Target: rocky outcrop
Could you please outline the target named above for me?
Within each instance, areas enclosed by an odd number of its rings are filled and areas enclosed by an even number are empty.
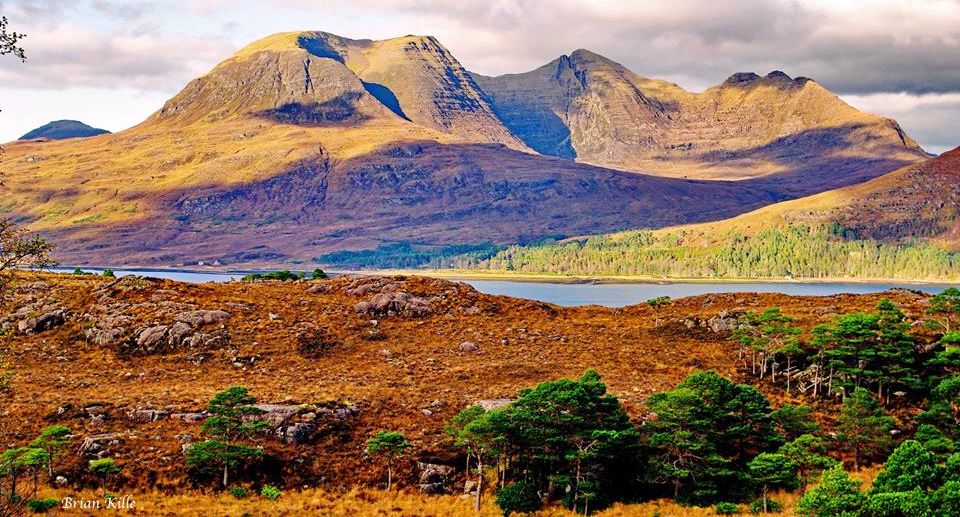
[[[380,293],[373,296],[370,300],[358,303],[355,307],[355,311],[360,314],[371,316],[391,317],[395,316],[415,318],[429,316],[432,312],[430,301],[399,290],[398,292]]]
[[[452,466],[430,463],[418,462],[417,465],[420,472],[418,483],[418,488],[421,493],[436,495],[450,492],[450,488],[454,480],[455,470]]]
[[[65,308],[58,308],[39,315],[26,317],[17,323],[17,328],[18,332],[26,334],[38,333],[53,329],[62,325],[66,322],[67,312]]]

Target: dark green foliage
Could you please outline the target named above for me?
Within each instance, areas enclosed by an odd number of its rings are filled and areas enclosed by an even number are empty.
[[[791,404],[787,404],[773,412],[771,416],[776,424],[778,431],[784,436],[786,440],[793,440],[803,435],[819,432],[819,426],[813,416],[813,409],[808,406],[799,406]]]
[[[248,491],[245,487],[241,486],[233,486],[228,491],[229,494],[238,499],[244,498],[248,495]]]
[[[951,439],[947,438],[941,430],[930,424],[921,424],[917,429],[914,435],[914,439],[922,444],[924,449],[931,452],[940,461],[946,461],[947,458],[954,453],[955,449],[954,443]]]
[[[739,513],[739,507],[736,503],[728,502],[720,502],[715,505],[715,513],[718,515],[735,515]]]
[[[860,466],[882,457],[893,446],[889,431],[893,428],[894,420],[884,414],[879,402],[875,399],[863,388],[858,388],[845,399],[838,421],[839,443],[854,453],[854,468],[859,469]]]
[[[536,486],[531,483],[521,480],[513,483],[497,491],[496,503],[503,513],[504,517],[507,517],[513,513],[529,513],[539,511],[542,507],[542,500],[537,491]]]
[[[378,456],[386,459],[388,470],[388,490],[392,488],[392,471],[393,461],[407,450],[411,446],[403,434],[399,432],[381,430],[368,440],[365,451],[368,456]]]
[[[39,436],[31,442],[30,446],[42,449],[46,451],[48,459],[48,473],[52,476],[55,462],[57,457],[69,443],[69,437],[72,432],[70,428],[60,425],[53,425],[45,427]]]
[[[202,431],[206,434],[217,439],[228,441],[240,439],[249,439],[269,428],[267,421],[251,418],[258,415],[262,415],[264,411],[254,406],[256,400],[244,386],[231,386],[215,395],[208,404],[207,409],[211,416],[205,420],[202,426]]]
[[[228,480],[227,472],[247,462],[262,456],[263,452],[256,448],[244,445],[232,444],[217,440],[207,440],[190,445],[186,452],[186,466],[195,473],[207,476],[212,476],[222,472],[224,476],[224,485],[226,488]]]
[[[782,506],[778,501],[759,499],[754,501],[750,505],[749,510],[751,514],[782,513]]]
[[[796,473],[798,466],[788,456],[778,453],[761,453],[752,459],[748,466],[750,475],[753,481],[761,487],[763,497],[761,509],[767,514],[770,510],[768,496],[769,489],[782,488],[793,489],[799,484]],[[753,511],[753,504],[750,509]]]
[[[313,271],[310,278],[314,280],[327,279],[330,277],[321,269],[317,268],[313,270]]]
[[[956,322],[960,317],[960,289],[954,288],[948,288],[931,299],[927,314],[931,316],[927,321],[931,326],[943,330],[946,335],[956,329]]]
[[[102,272],[102,276],[108,278],[116,278],[116,277],[112,269],[104,269]]]
[[[43,499],[32,499],[28,501],[27,506],[34,513],[46,513],[60,505],[60,500],[56,498],[45,498]]]
[[[243,276],[241,280],[244,281],[270,280],[287,281],[303,280],[306,276],[304,272],[297,273],[286,270],[280,270],[278,271],[273,271],[265,273],[254,273]]]
[[[803,496],[797,503],[796,514],[811,517],[849,517],[856,516],[866,501],[866,496],[860,490],[860,482],[850,478],[847,472],[839,466],[824,472],[818,485]]]
[[[455,417],[447,431],[476,461],[479,482],[483,482],[479,472],[482,468],[496,463],[501,479],[507,481],[523,479],[548,496],[558,490],[562,490],[564,505],[581,512],[599,509],[613,501],[626,499],[634,494],[639,436],[617,398],[607,393],[605,385],[595,371],[587,371],[579,380],[563,379],[545,382],[532,389],[521,390],[516,401],[502,408],[486,411],[478,406],[468,407]]]
[[[313,262],[339,267],[376,268],[385,269],[426,268],[438,268],[459,267],[466,264],[488,259],[505,248],[490,242],[444,246],[416,246],[410,243],[402,242],[383,245],[375,249],[352,251],[340,251],[325,254],[315,258]]]
[[[84,271],[80,268],[75,268],[72,274],[74,275],[83,276],[93,275],[93,273]]]
[[[263,455],[262,449],[232,442],[240,440],[251,440],[269,428],[268,422],[254,418],[265,412],[252,405],[257,401],[243,386],[232,386],[215,394],[206,408],[210,415],[203,423],[202,432],[212,438],[192,445],[186,450],[186,464],[195,473],[208,476],[221,469],[223,488],[228,488],[229,471]]]
[[[777,452],[790,460],[794,466],[794,470],[797,477],[796,480],[802,494],[806,489],[807,485],[815,481],[823,471],[838,466],[839,462],[827,455],[826,445],[822,439],[813,435],[806,434],[798,437],[794,440],[781,446]]]
[[[826,227],[793,224],[782,228],[767,228],[749,236],[735,230],[723,235],[706,235],[701,232],[680,230],[658,235],[648,231],[630,231],[608,236],[599,236],[577,241],[567,241],[536,246],[512,246],[492,257],[473,260],[459,266],[487,269],[584,275],[632,275],[656,277],[801,278],[834,278],[838,277],[931,279],[956,277],[960,263],[960,255],[925,243],[887,244],[871,240],[844,240],[831,236]]]
[[[281,497],[282,493],[279,488],[269,485],[264,485],[261,489],[261,496],[269,500],[275,501]]]
[[[25,50],[19,46],[19,43],[26,35],[8,29],[8,19],[4,16],[0,18],[0,55],[6,55],[11,54],[22,61],[26,60]]]
[[[716,502],[720,496],[742,498],[749,497],[747,464],[751,458],[763,452],[771,451],[784,442],[775,429],[768,400],[759,392],[750,386],[735,384],[712,371],[691,373],[676,389],[654,395],[646,404],[658,417],[650,423],[646,435],[648,444],[652,450],[654,482],[672,487],[673,497],[684,502],[699,503]]]
[[[914,440],[907,440],[898,446],[886,461],[882,472],[880,472],[871,488],[871,492],[877,493],[888,492],[904,492],[916,488],[927,489],[937,486],[940,481],[940,470],[937,459],[934,454],[926,449],[918,442]]]

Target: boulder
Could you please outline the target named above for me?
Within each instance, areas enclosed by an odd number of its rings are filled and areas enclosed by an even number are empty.
[[[198,326],[223,322],[231,316],[228,312],[221,310],[197,310],[180,313],[175,318],[176,321],[188,324],[195,327]]]
[[[303,444],[308,443],[313,434],[317,429],[317,424],[309,422],[298,422],[288,426],[282,426],[276,430],[277,437],[281,442],[289,444]]]
[[[257,415],[252,415],[248,418],[254,420],[266,420],[275,429],[295,415],[301,410],[302,406],[295,404],[274,404],[262,403],[253,405],[264,413]]]
[[[66,309],[60,308],[41,315],[24,319],[18,322],[17,329],[20,333],[30,334],[43,332],[63,325],[66,320]]]
[[[490,399],[480,400],[474,403],[480,406],[485,410],[488,411],[501,408],[508,405],[514,401],[508,398],[501,398],[499,399]]]
[[[423,493],[433,495],[440,494],[448,492],[450,484],[452,484],[455,472],[453,467],[446,465],[418,462],[417,464],[420,471],[420,475],[418,485],[418,489]]]
[[[79,453],[85,456],[102,457],[108,453],[108,447],[119,444],[122,438],[121,433],[100,433],[102,434],[91,435],[85,438],[81,443],[79,449]]]
[[[128,418],[133,421],[139,423],[148,423],[160,420],[166,417],[167,413],[164,411],[152,409],[136,409],[128,413]]]
[[[402,291],[377,293],[370,300],[358,303],[355,307],[356,312],[363,315],[379,316],[423,317],[432,313],[432,308],[428,300]]]
[[[459,345],[459,350],[462,352],[479,352],[480,348],[476,343],[472,342],[464,342]]]
[[[136,337],[136,346],[139,351],[146,354],[155,353],[163,351],[167,348],[168,342],[167,338],[169,327],[165,325],[156,325],[158,326],[147,327],[141,330]]]

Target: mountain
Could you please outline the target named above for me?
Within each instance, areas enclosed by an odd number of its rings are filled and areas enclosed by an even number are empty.
[[[79,121],[71,120],[59,120],[50,122],[31,131],[22,136],[19,140],[43,139],[56,140],[60,140],[72,138],[82,138],[111,133],[106,130],[92,127]]]
[[[671,83],[639,76],[618,63],[583,49],[529,72],[495,77],[474,76],[478,84],[490,95],[494,109],[506,126],[530,147],[543,154],[568,158],[595,165],[669,176],[712,179],[739,179],[777,174],[804,175],[806,181],[829,180],[839,161],[852,160],[860,162],[844,177],[859,180],[873,177],[886,166],[875,162],[898,159],[910,162],[927,156],[895,121],[857,111],[814,81],[804,77],[793,79],[778,70],[762,77],[752,73],[737,73],[721,84],[696,94]]]
[[[252,43],[193,81],[144,122],[125,131],[95,139],[54,142],[26,141],[7,145],[5,186],[0,201],[6,213],[59,243],[57,257],[62,263],[171,266],[208,262],[255,265],[305,262],[332,250],[370,248],[400,242],[426,246],[530,242],[549,236],[593,233],[723,219],[779,201],[857,182],[920,160],[921,152],[905,135],[898,149],[883,138],[852,141],[828,129],[800,131],[808,125],[798,99],[787,112],[770,103],[763,110],[796,130],[770,149],[783,164],[768,167],[742,146],[712,153],[715,167],[742,168],[741,181],[709,181],[668,178],[588,164],[582,157],[551,151],[517,127],[519,116],[506,113],[492,80],[472,75],[433,37],[409,36],[380,41],[348,39],[322,32],[281,33]],[[609,149],[627,149],[620,136],[636,133],[634,118],[626,115],[631,93],[644,83],[632,76],[633,84],[583,80],[598,96],[608,89],[607,101],[577,113],[610,121]],[[679,89],[651,80],[644,90],[651,96],[643,116],[669,118],[680,112],[664,111],[666,93],[651,101],[658,88],[680,97]],[[703,127],[720,127],[715,110],[683,111],[686,121],[701,115]],[[579,51],[567,60],[594,59],[608,74],[620,69],[601,57]],[[735,113],[724,115],[722,133],[744,133]],[[690,165],[692,177],[703,171],[677,151],[677,169]],[[754,79],[756,91],[769,91],[768,80]],[[746,109],[746,99],[725,109]],[[542,91],[547,97],[558,92],[547,84]],[[805,142],[804,153],[796,154],[797,142]],[[544,116],[531,106],[531,119]]]

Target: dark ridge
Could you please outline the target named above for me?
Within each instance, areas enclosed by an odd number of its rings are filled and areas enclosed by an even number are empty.
[[[82,138],[94,136],[102,134],[109,134],[110,132],[106,130],[92,127],[79,121],[73,120],[58,120],[50,122],[23,135],[19,140],[27,140],[43,138],[54,140],[59,140],[73,138]]]

